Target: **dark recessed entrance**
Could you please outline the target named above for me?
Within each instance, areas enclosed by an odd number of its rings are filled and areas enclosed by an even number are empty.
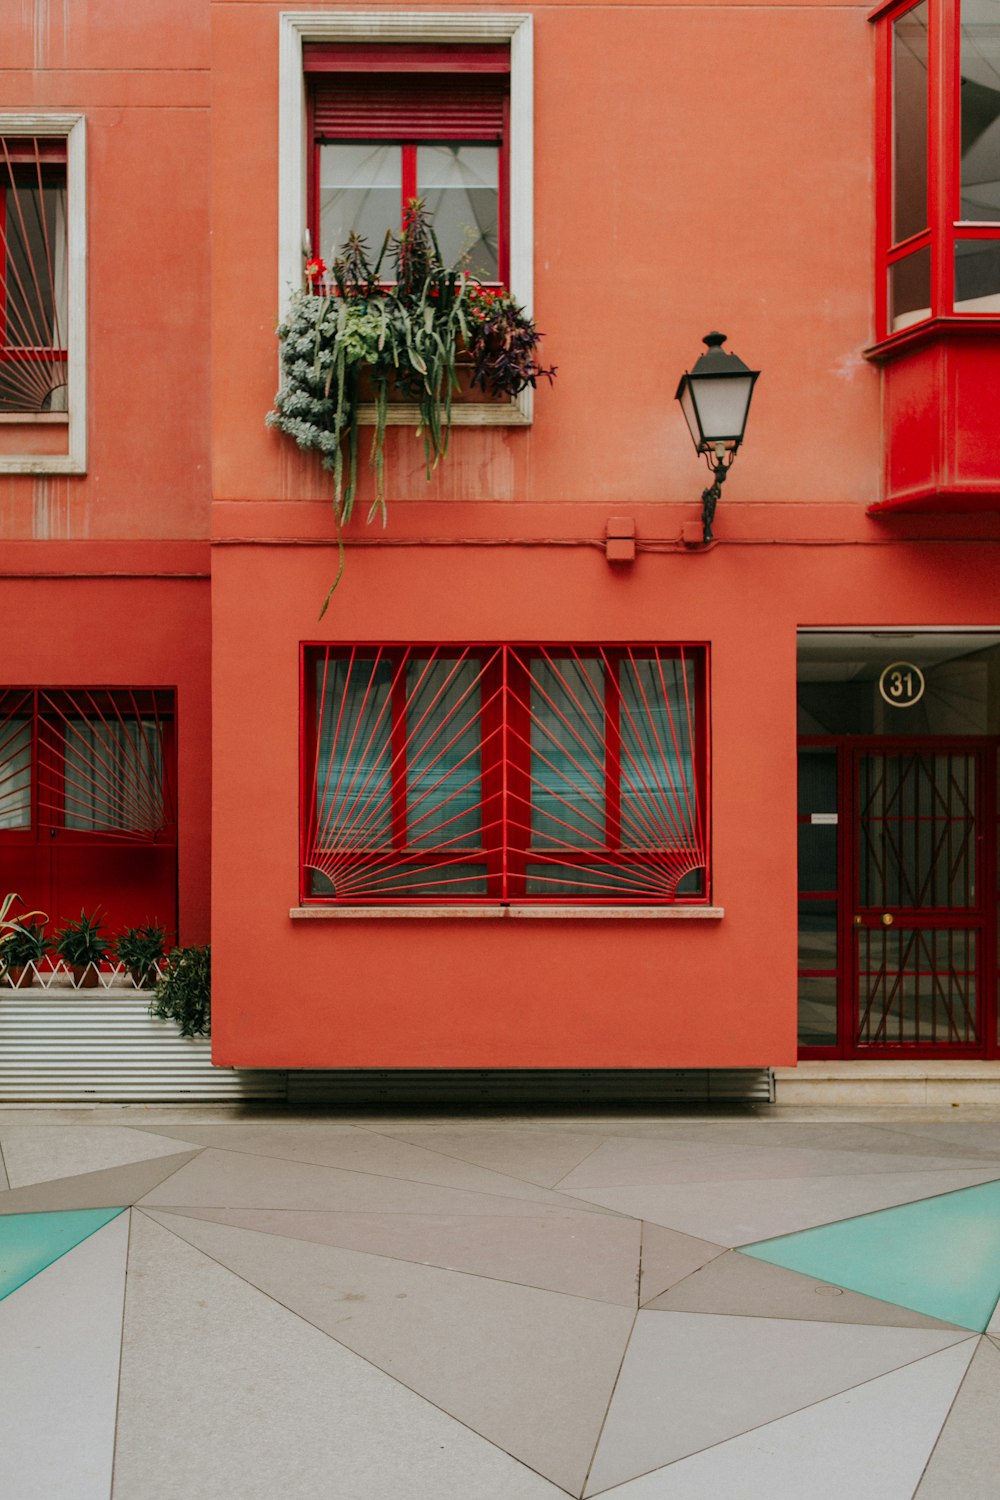
[[[979,632],[802,632],[799,650],[799,1038],[805,1057],[997,1057],[997,754],[1000,737],[1000,634]]]

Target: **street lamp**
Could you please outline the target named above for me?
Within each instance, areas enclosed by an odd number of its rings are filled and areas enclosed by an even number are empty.
[[[750,370],[739,357],[722,349],[727,335],[713,331],[703,338],[708,351],[701,355],[690,372],[684,373],[676,393],[697,451],[704,455],[714,481],[702,494],[703,542],[713,541],[712,524],[722,485],[742,440],[754,386],[760,372]]]

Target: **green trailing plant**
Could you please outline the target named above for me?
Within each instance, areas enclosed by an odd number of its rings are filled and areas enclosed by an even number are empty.
[[[157,965],[164,955],[166,940],[166,931],[161,925],[148,923],[143,926],[127,928],[118,938],[115,945],[116,955],[129,971],[137,988],[147,987],[157,976]]]
[[[175,1021],[183,1037],[210,1035],[211,967],[209,946],[192,946],[172,949],[168,956],[165,970],[157,981],[149,1008],[150,1015]]]
[[[533,322],[506,292],[484,287],[460,267],[446,267],[423,200],[410,199],[401,235],[388,234],[375,259],[364,240],[353,233],[328,271],[321,258],[310,260],[305,267],[306,289],[293,294],[288,314],[277,330],[281,350],[282,380],[266,422],[293,438],[302,450],[317,453],[332,476],[339,555],[338,573],[320,612],[321,619],[343,572],[342,529],[353,513],[358,481],[359,410],[364,401],[374,402],[375,418],[370,451],[375,493],[368,520],[380,515],[385,523],[384,444],[390,387],[417,406],[427,477],[447,452],[454,396],[461,389],[457,368],[464,355],[471,361],[473,385],[494,398],[514,397],[541,378],[551,381],[556,371],[538,363],[539,334]],[[384,284],[381,271],[388,255],[394,271],[394,283]]]
[[[56,951],[72,968],[83,969],[90,965],[97,966],[102,962],[108,952],[108,942],[100,926],[100,910],[91,917],[81,910],[80,918],[66,923],[56,934]]]

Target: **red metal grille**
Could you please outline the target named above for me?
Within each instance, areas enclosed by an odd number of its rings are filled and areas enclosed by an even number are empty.
[[[65,141],[51,141],[36,137],[0,137],[0,411],[31,413],[66,409],[67,320],[66,315],[67,260]]]
[[[169,693],[131,689],[9,690],[0,695],[0,829],[30,829],[35,825],[70,830],[78,836],[134,842],[154,841],[170,834],[175,822],[169,774],[167,740],[172,717]]]
[[[669,903],[678,899],[707,900],[705,653],[702,648],[671,646],[371,646],[307,648],[304,659],[303,899],[345,903],[482,900]]]

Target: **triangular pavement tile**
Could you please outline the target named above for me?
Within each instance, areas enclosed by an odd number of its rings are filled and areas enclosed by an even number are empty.
[[[588,1496],[717,1443],[968,1338],[961,1332],[650,1311],[639,1312],[585,1491]]]
[[[814,1178],[757,1179],[564,1190],[568,1198],[597,1204],[612,1210],[651,1221],[709,1241],[733,1247],[870,1212],[998,1179],[999,1175],[995,1167],[978,1170],[941,1171]]]
[[[579,1495],[635,1315],[631,1309],[380,1257],[164,1214],[157,1221],[564,1489]]]
[[[118,1384],[129,1216],[123,1212],[0,1302],[0,1347],[3,1351],[3,1399],[0,1403],[0,1444],[3,1494],[19,1500],[93,1500],[110,1494]]]
[[[645,1221],[642,1226],[641,1270],[639,1300],[644,1304],[692,1274],[717,1257],[726,1253],[724,1247]]]
[[[967,1365],[972,1341],[968,1341],[870,1381],[605,1492],[601,1500],[707,1500],[711,1497],[736,1497],[740,1500],[901,1500],[909,1500]],[[951,1490],[947,1500],[972,1500],[965,1490]]]
[[[504,1218],[467,1214],[435,1215],[186,1208],[182,1211],[187,1217],[459,1271],[635,1308],[640,1229],[638,1222],[620,1217],[589,1215],[508,1216]]]
[[[81,1209],[131,1205],[191,1160],[199,1152],[189,1151],[174,1156],[158,1157],[151,1160],[34,1184],[0,1194],[0,1216],[24,1212],[40,1212],[58,1209]]]
[[[264,1500],[274,1496],[387,1500],[567,1500],[561,1491],[213,1260],[138,1212],[133,1215],[114,1478],[118,1500],[142,1500],[167,1494]],[[63,1500],[64,1491],[53,1489],[31,1500]]]
[[[179,1153],[176,1139],[119,1126],[18,1126],[5,1123],[0,1131],[1,1146],[11,1189],[50,1180]]]
[[[868,1297],[758,1259],[753,1259],[738,1251],[728,1251],[644,1306],[649,1309],[810,1320],[814,1321],[912,1327],[952,1327],[956,1326],[898,1305]]]
[[[72,1211],[11,1214],[0,1219],[0,1299],[6,1297],[124,1211],[122,1207]]]
[[[391,1134],[397,1139],[519,1179],[544,1187],[553,1188],[601,1144],[602,1137],[536,1130],[505,1129],[452,1131],[436,1127],[426,1127],[418,1131],[393,1130]]]
[[[1000,1296],[1000,1182],[994,1182],[817,1227],[799,1233],[744,1246],[741,1253],[980,1332],[987,1327]]]
[[[967,1373],[941,1432],[918,1490],[915,1500],[996,1500],[1000,1470],[1000,1425],[996,1420],[1000,1407],[1000,1354],[989,1339],[981,1339]]]
[[[575,1218],[588,1206],[569,1198],[498,1177],[501,1187],[489,1194],[465,1187],[455,1187],[289,1160],[208,1148],[144,1199],[144,1207],[213,1207],[362,1212],[392,1212],[518,1215],[570,1214]],[[510,1181],[511,1193],[502,1186]]]

